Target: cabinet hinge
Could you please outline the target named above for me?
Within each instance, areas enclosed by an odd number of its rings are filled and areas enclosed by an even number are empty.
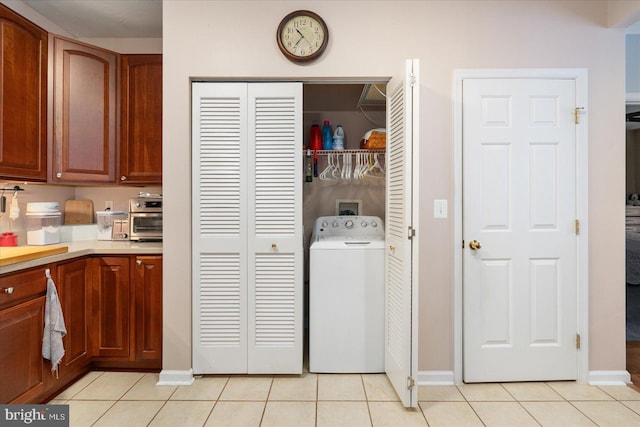
[[[575,124],[579,124],[580,122],[580,114],[584,111],[584,107],[576,107],[574,110],[574,114]]]
[[[407,389],[412,390],[415,386],[415,381],[413,377],[409,376],[408,378],[407,376]]]
[[[465,242],[466,241],[462,240],[462,249],[466,248],[465,247]]]
[[[581,339],[580,334],[576,334],[576,349],[579,350],[580,350],[581,346]]]
[[[575,234],[578,235],[580,234],[580,220],[576,219],[575,222]]]
[[[416,235],[415,230],[412,226],[408,226],[408,234],[407,236],[410,241]]]

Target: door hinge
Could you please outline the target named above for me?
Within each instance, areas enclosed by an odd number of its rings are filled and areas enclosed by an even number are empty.
[[[412,226],[408,226],[408,234],[407,236],[410,241],[414,236],[415,238],[416,233]]]
[[[413,87],[416,83],[416,77],[415,73],[411,73],[409,74],[409,78],[410,86]]]
[[[581,346],[581,339],[580,334],[576,334],[576,349],[579,350],[580,350]]]
[[[465,247],[465,242],[466,241],[462,240],[462,249],[466,248]]]
[[[415,386],[415,379],[410,376],[408,377],[407,378],[407,389],[412,390]]]
[[[576,219],[575,222],[575,234],[578,235],[580,234],[580,220]]]
[[[584,107],[576,107],[574,110],[575,125],[580,123],[580,114],[584,111]]]

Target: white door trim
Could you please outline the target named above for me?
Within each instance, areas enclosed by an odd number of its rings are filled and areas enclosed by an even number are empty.
[[[454,380],[457,384],[462,383],[463,373],[463,307],[462,302],[463,254],[461,246],[462,238],[462,131],[463,127],[462,108],[462,83],[464,79],[498,78],[499,79],[522,78],[549,79],[573,79],[576,83],[576,105],[583,108],[576,134],[576,177],[577,181],[576,196],[576,215],[580,222],[580,232],[577,247],[577,276],[578,280],[577,325],[581,340],[581,350],[578,357],[578,382],[587,384],[589,375],[588,304],[588,262],[589,258],[588,247],[588,144],[587,68],[572,68],[570,69],[470,69],[454,70],[453,89],[454,105],[453,117],[454,165],[454,241],[453,286],[454,318]]]

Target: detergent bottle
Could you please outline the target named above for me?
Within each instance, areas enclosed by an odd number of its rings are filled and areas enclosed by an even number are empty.
[[[332,149],[335,150],[344,150],[344,131],[341,125],[337,125],[333,136],[333,145]]]
[[[326,150],[332,150],[333,146],[332,139],[332,131],[330,123],[328,120],[325,120],[323,126],[322,130],[323,144],[323,149]]]

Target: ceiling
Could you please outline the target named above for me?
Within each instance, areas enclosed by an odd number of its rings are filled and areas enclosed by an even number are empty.
[[[77,38],[162,38],[162,0],[21,0],[27,5]]]

